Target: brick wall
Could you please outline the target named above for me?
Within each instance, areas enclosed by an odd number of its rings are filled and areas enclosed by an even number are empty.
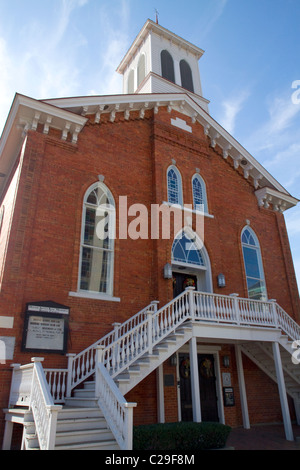
[[[83,197],[87,189],[102,175],[118,206],[118,196],[128,196],[128,206],[135,203],[145,204],[149,209],[152,203],[160,204],[167,199],[167,184],[166,171],[174,158],[182,176],[184,203],[192,204],[192,177],[198,168],[206,184],[209,211],[214,217],[205,219],[205,244],[211,263],[214,292],[225,294],[236,292],[247,298],[247,292],[240,241],[240,233],[248,219],[260,242],[269,298],[276,298],[279,304],[294,318],[298,318],[299,300],[283,216],[258,207],[252,184],[239,171],[234,169],[230,159],[224,161],[220,148],[212,149],[201,125],[174,111],[161,108],[157,114],[147,111],[143,120],[138,119],[138,114],[131,113],[129,121],[125,121],[123,114],[117,114],[115,122],[111,124],[105,116],[101,117],[101,124],[93,124],[92,118],[79,136],[78,145],[60,141],[60,134],[52,129],[47,137],[41,131],[29,132],[20,175],[20,181],[3,275],[0,308],[1,315],[15,316],[14,327],[10,334],[16,337],[14,362],[29,363],[32,354],[21,353],[21,346],[26,302],[50,300],[70,306],[68,352],[79,352],[108,332],[113,322],[126,320],[153,300],[158,299],[161,306],[172,298],[172,281],[163,279],[163,266],[171,260],[172,240],[115,240],[114,293],[122,302],[110,302],[68,296],[77,289]],[[153,373],[147,380],[148,388],[141,384],[131,393],[132,401],[142,402],[147,388],[147,418],[141,406],[135,412],[137,422],[156,418],[156,379]],[[0,365],[3,409],[8,395],[9,363],[4,366]],[[176,393],[170,389],[166,391],[168,421],[176,419],[173,403]],[[45,366],[66,366],[66,360],[63,356],[45,354]],[[171,125],[171,118],[184,118],[194,131],[190,134]],[[226,289],[217,288],[217,276],[221,271],[226,277]],[[253,384],[263,380],[261,373],[252,372]],[[233,422],[240,423],[240,412],[231,418]],[[255,404],[255,393],[248,399]],[[277,391],[270,389],[270,395],[277,395]],[[129,223],[136,217],[128,218]]]

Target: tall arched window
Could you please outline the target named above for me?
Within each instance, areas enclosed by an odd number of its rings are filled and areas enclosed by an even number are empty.
[[[172,204],[176,204],[183,205],[182,186],[182,182],[180,173],[176,167],[172,165],[168,168],[167,175],[167,180],[168,198],[168,202]]]
[[[181,79],[182,87],[192,92],[194,92],[194,87],[193,82],[192,73],[191,69],[189,65],[185,60],[181,60],[180,63],[180,67]]]
[[[88,189],[84,197],[82,227],[79,279],[79,290],[82,291],[112,295],[113,291],[113,275],[114,253],[115,223],[115,205],[113,197],[108,188],[102,183],[96,183]]]
[[[175,79],[174,64],[173,59],[171,55],[167,50],[163,50],[161,53],[161,59],[162,77],[167,79],[174,83],[175,83]]]
[[[137,73],[137,86],[139,87],[146,75],[146,67],[145,54],[142,54],[138,62]]]
[[[206,190],[206,186],[204,181],[198,173],[193,176],[192,181],[193,201],[193,205],[195,210],[199,210],[208,213],[207,197]]]
[[[247,226],[243,230],[241,235],[241,239],[247,284],[249,298],[259,300],[267,300],[266,288],[262,260],[260,246],[258,239],[254,232],[251,228]]]

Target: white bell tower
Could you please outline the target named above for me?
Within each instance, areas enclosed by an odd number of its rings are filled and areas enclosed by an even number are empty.
[[[208,100],[203,98],[198,61],[202,56],[204,51],[152,21],[147,19],[147,21],[118,67],[117,72],[123,75],[123,94],[151,93],[187,93],[204,109],[208,112]]]

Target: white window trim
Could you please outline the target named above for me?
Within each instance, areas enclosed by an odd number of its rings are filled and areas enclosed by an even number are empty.
[[[173,170],[177,176],[178,184],[178,197],[179,199],[178,204],[179,206],[183,206],[183,189],[181,173],[175,165],[170,165],[167,170],[166,174],[167,180],[167,198],[169,202],[169,183],[168,179],[169,171],[172,170]]]
[[[201,211],[194,209],[190,209],[189,207],[185,207],[184,205],[177,204],[173,204],[167,201],[162,201],[162,204],[167,205],[170,207],[174,206],[175,207],[184,211],[198,215],[203,215],[206,217],[210,218],[214,218],[214,215],[210,214],[206,212]]]
[[[109,293],[100,292],[84,290],[80,289],[81,279],[82,255],[82,248],[85,246],[83,242],[84,238],[85,226],[85,221],[86,207],[90,204],[87,201],[89,194],[96,188],[100,186],[107,192],[109,199],[114,202],[114,206],[115,204],[114,199],[112,194],[108,187],[102,182],[97,182],[90,186],[87,190],[84,196],[83,200],[82,209],[81,232],[80,245],[79,264],[78,275],[77,288],[77,292],[69,292],[69,296],[102,300],[116,301],[120,301],[120,299],[113,296],[114,280],[114,264],[115,260],[114,251],[114,244],[111,250],[106,250],[112,253],[111,271],[109,279]],[[86,247],[91,248],[90,245]]]
[[[246,280],[247,290],[249,299],[250,299],[247,279],[248,279],[247,273],[244,253],[243,248],[244,247],[255,249],[259,256],[257,256],[259,269],[261,277],[256,280],[263,281],[265,290],[266,299],[268,299],[267,287],[266,283],[263,263],[262,256],[261,248],[259,240],[254,230],[247,225],[243,229],[241,233],[241,241],[242,253],[243,257],[244,269]],[[247,229],[249,230],[254,239],[256,244],[255,246],[247,244],[242,241],[243,234]]]
[[[109,301],[116,302],[120,302],[121,300],[120,298],[112,296],[108,294],[95,292],[91,291],[81,291],[83,290],[76,292],[69,292],[69,296],[74,297],[85,298],[99,300]]]
[[[193,203],[193,207],[195,207],[195,201],[193,183],[194,179],[198,179],[202,188],[203,194],[204,206],[207,210],[205,213],[208,213],[208,205],[207,195],[206,184],[204,180],[200,174],[199,173],[195,173],[192,178],[192,189]]]

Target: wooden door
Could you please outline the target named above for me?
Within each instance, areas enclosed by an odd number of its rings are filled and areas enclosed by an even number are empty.
[[[173,272],[173,295],[174,299],[176,297],[183,292],[188,285],[192,285],[197,291],[197,276],[193,275],[190,275],[186,273],[181,273]]]
[[[201,413],[202,421],[212,421],[219,422],[218,413],[216,386],[216,381],[214,365],[214,356],[210,354],[207,355],[199,354],[198,357],[199,383],[200,391]],[[180,395],[181,417],[181,421],[193,421],[192,395],[191,390],[190,367],[190,361],[189,354],[179,353]]]
[[[199,354],[198,356],[199,378],[201,408],[202,421],[219,421],[218,414],[217,400],[216,387],[216,380],[214,364],[214,356],[211,354],[205,355]]]

